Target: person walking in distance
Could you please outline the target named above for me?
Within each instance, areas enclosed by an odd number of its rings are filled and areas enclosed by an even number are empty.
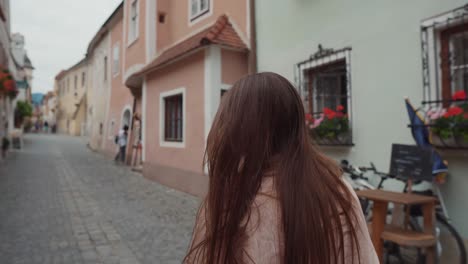
[[[117,162],[125,163],[126,148],[127,144],[128,130],[129,129],[128,125],[124,125],[122,131],[121,129],[115,139],[115,143],[119,146],[119,150],[114,160]]]

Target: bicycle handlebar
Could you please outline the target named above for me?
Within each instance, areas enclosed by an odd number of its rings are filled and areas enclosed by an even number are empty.
[[[392,179],[402,180],[394,175],[387,173],[378,171],[374,163],[370,161],[370,167],[355,167],[350,164],[347,160],[343,160],[341,163],[342,168],[346,173],[350,174],[353,179],[359,178],[368,180],[368,178],[364,176],[363,175],[364,172],[374,172],[372,173],[379,176],[382,178],[382,182],[389,178]]]

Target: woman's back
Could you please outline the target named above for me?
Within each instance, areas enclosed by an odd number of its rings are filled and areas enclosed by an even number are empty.
[[[186,258],[187,263],[219,264],[266,263],[295,264],[328,263],[367,263],[367,252],[373,252],[354,192],[341,179],[341,171],[337,164],[319,152],[311,142],[309,131],[305,124],[305,114],[302,100],[293,85],[283,77],[272,73],[261,73],[243,77],[224,95],[208,136],[204,162],[208,168],[209,180],[209,190],[200,214],[192,245]]]
[[[251,207],[251,214],[245,233],[244,244],[242,245],[243,259],[244,263],[269,264],[281,264],[283,254],[284,244],[281,227],[281,213],[272,177],[265,177],[261,187]],[[357,257],[359,254],[361,263],[378,263],[378,259],[370,239],[365,220],[360,212],[360,208],[357,196],[353,195],[354,202],[356,213],[361,215],[355,225],[358,231],[357,236],[359,247],[358,251],[351,253],[350,239],[349,235],[345,237],[345,259],[350,263],[350,258],[355,258],[353,262],[358,263]],[[197,217],[196,224],[194,231],[194,240],[192,244],[199,243],[205,235],[206,230],[205,207],[202,208]],[[186,263],[205,263],[202,261],[186,260]],[[346,183],[347,187],[352,191],[350,185]]]

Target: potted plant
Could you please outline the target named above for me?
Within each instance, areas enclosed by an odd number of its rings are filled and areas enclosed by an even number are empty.
[[[16,82],[9,71],[6,69],[1,68],[3,69],[0,69],[0,94],[4,94],[10,98],[11,99],[17,98],[16,97],[18,93],[18,90],[16,86]]]
[[[344,111],[344,106],[339,105],[336,110],[336,111],[329,108],[324,108],[322,113],[317,117],[319,118],[315,118],[310,114],[306,114],[306,121],[311,133],[319,142],[323,142],[325,144],[333,143],[337,143],[341,144],[348,143],[349,139],[349,119],[348,115]]]
[[[468,103],[459,103],[466,101],[466,92],[462,91],[453,94],[452,99],[455,103],[448,108],[439,108],[428,111],[429,122],[431,126],[432,143],[437,146],[454,147],[468,147]]]

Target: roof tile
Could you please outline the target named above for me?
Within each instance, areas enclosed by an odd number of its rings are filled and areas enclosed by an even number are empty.
[[[141,70],[130,77],[140,77],[158,68],[162,67],[166,64],[196,49],[206,45],[215,44],[226,46],[233,48],[247,51],[247,46],[239,36],[229,21],[227,15],[221,15],[212,26],[173,46],[164,51],[151,62]]]

